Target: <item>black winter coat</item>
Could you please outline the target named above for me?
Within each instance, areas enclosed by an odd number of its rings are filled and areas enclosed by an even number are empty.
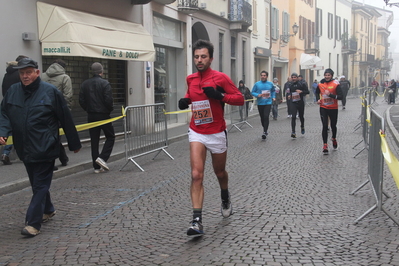
[[[99,113],[110,114],[113,109],[113,104],[112,89],[109,82],[101,77],[100,75],[95,75],[89,79],[84,81],[81,85],[79,96],[79,102],[81,107],[88,113]]]
[[[80,140],[70,112],[63,96],[56,87],[48,83],[44,82],[38,77],[32,84],[25,86],[20,82],[11,86],[4,98],[1,104],[0,115],[0,136],[7,137],[12,133],[13,141],[14,146],[19,157],[24,163],[43,162],[49,162],[59,157],[59,124],[63,128],[68,142],[68,146],[71,151],[79,150],[81,146]]]
[[[15,69],[12,67],[18,65],[16,64],[14,65],[9,65],[6,69],[6,73],[4,76],[2,84],[2,94],[3,98],[9,88],[14,84],[20,82],[20,79],[18,69]],[[16,61],[15,63],[17,63]]]

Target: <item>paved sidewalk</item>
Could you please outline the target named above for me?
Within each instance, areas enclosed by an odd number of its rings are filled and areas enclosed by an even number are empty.
[[[203,216],[205,236],[197,238],[186,237],[186,231],[192,218],[189,190],[190,178],[189,146],[186,136],[178,140],[177,134],[167,150],[175,160],[162,153],[153,161],[151,155],[140,157],[137,161],[146,171],[142,172],[132,164],[119,171],[125,160],[114,157],[109,164],[111,171],[95,175],[90,167],[81,166],[90,161],[88,147],[81,151],[88,157],[72,159],[70,167],[75,173],[53,180],[51,191],[57,214],[52,220],[42,225],[41,234],[33,238],[24,238],[20,233],[31,194],[29,187],[2,195],[0,202],[0,227],[2,231],[0,246],[0,265],[14,266],[71,265],[160,265],[164,266],[181,265],[205,266],[210,265],[239,266],[266,265],[278,266],[321,265],[380,266],[399,265],[398,245],[399,241],[399,228],[382,212],[376,210],[368,215],[356,225],[352,223],[375,203],[373,192],[368,185],[353,196],[348,194],[367,179],[367,154],[364,152],[353,158],[360,148],[352,148],[361,138],[361,132],[353,130],[359,121],[360,99],[349,99],[347,110],[339,111],[338,132],[338,151],[331,151],[328,156],[322,155],[321,125],[318,106],[307,106],[305,112],[306,135],[299,134],[296,140],[290,138],[290,122],[284,109],[280,110],[281,117],[276,121],[270,120],[269,135],[266,141],[261,140],[262,129],[257,115],[249,120],[253,128],[245,127],[242,132],[231,130],[228,136],[229,144],[227,168],[234,213],[230,218],[223,218],[220,213],[220,192],[208,155],[205,172],[205,194]],[[386,170],[383,190],[391,197],[384,200],[384,209],[399,218],[399,191]],[[377,107],[383,112],[387,107],[381,104]],[[183,135],[187,128],[181,127]]]

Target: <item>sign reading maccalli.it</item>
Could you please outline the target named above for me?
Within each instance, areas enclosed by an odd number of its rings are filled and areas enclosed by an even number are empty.
[[[63,44],[57,45],[46,43],[42,43],[42,55],[46,56],[77,56],[99,58],[103,58],[121,60],[133,60],[144,61],[152,59],[153,55],[153,52],[145,51],[133,51],[100,47],[84,44]]]

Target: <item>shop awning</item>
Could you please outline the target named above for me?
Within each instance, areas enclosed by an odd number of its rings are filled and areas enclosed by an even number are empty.
[[[324,66],[322,60],[318,56],[314,56],[307,54],[303,53],[302,55],[301,53],[300,63],[301,69],[320,70],[324,69]]]
[[[147,61],[154,61],[155,57],[155,52],[152,37],[144,28],[142,25],[126,21],[104,17],[48,4],[37,1],[39,36],[41,43],[42,55],[61,56],[76,56],[124,60]]]

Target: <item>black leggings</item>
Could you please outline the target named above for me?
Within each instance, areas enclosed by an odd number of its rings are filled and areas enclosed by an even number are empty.
[[[295,132],[296,124],[296,118],[297,112],[301,123],[301,128],[305,127],[304,126],[304,115],[305,105],[303,101],[299,101],[297,102],[292,102],[290,106],[292,116],[291,121],[292,132],[294,133]]]
[[[265,133],[267,133],[269,124],[269,118],[271,107],[271,105],[258,105],[258,111],[260,116],[261,122],[263,128]]]
[[[330,123],[332,134],[332,138],[335,139],[336,137],[337,129],[336,124],[337,126],[338,114],[338,109],[328,109],[320,107],[320,115],[323,127],[322,129],[322,133],[323,143],[327,143],[328,135],[328,122],[330,118]]]

